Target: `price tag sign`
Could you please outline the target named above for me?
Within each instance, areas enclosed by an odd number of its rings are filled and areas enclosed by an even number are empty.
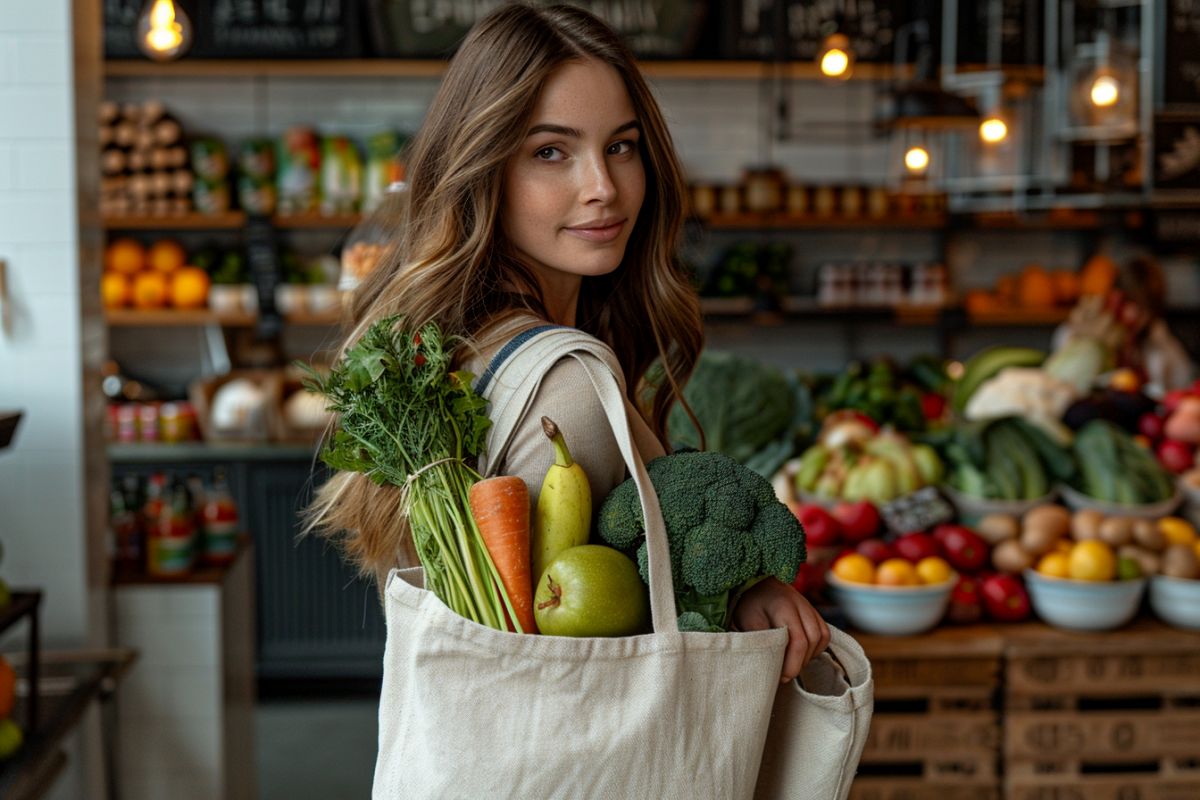
[[[879,511],[888,529],[897,534],[926,530],[940,524],[952,521],[955,516],[954,508],[938,491],[936,487],[928,486],[883,506]]]

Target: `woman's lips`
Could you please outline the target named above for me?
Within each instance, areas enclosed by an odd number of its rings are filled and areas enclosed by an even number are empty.
[[[614,224],[603,227],[569,227],[564,229],[570,234],[590,242],[605,243],[615,240],[620,234],[626,221],[623,220]]]

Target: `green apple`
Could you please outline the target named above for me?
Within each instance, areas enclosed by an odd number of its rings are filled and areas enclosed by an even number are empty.
[[[581,545],[564,550],[544,570],[535,591],[535,618],[541,634],[580,637],[607,637],[633,635],[648,629],[649,610],[647,593],[634,562],[618,550],[600,545]]]

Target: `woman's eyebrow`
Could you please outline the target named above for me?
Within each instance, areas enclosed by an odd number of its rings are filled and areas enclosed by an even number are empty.
[[[573,138],[583,138],[582,132],[577,129],[565,126],[547,123],[544,123],[535,125],[528,130],[527,136],[531,136],[539,133],[551,133]],[[636,129],[640,130],[640,123],[636,120],[632,120],[617,127],[610,135],[615,135],[631,129]]]

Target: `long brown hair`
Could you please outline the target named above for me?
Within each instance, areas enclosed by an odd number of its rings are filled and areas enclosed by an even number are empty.
[[[685,184],[666,123],[628,48],[608,26],[584,10],[564,5],[541,8],[509,3],[486,16],[473,28],[449,64],[445,77],[409,150],[407,218],[392,249],[355,294],[352,306],[353,327],[345,345],[353,344],[375,320],[398,313],[413,327],[432,321],[444,331],[465,337],[471,350],[499,323],[527,312],[547,318],[535,274],[515,256],[499,225],[504,168],[523,140],[544,84],[559,67],[572,60],[593,59],[615,68],[628,91],[643,133],[640,144],[646,177],[645,198],[620,266],[609,275],[582,278],[575,325],[611,346],[626,376],[628,394],[659,439],[666,443],[667,417],[676,400],[694,418],[680,391],[691,374],[704,341],[699,301],[675,255],[685,211]],[[338,473],[319,489],[305,528],[341,538],[349,559],[381,578],[403,552],[415,564],[405,533],[396,487],[378,486],[358,473]],[[648,368],[657,360],[664,368],[663,379],[647,404],[637,402]]]

